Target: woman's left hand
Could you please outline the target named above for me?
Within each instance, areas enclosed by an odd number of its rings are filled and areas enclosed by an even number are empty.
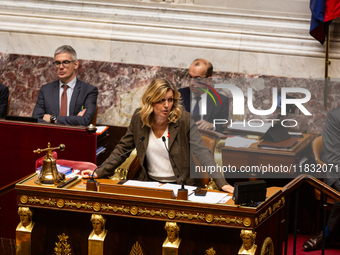
[[[233,193],[234,191],[234,187],[230,185],[224,185],[223,187],[222,185],[222,190],[229,193]]]

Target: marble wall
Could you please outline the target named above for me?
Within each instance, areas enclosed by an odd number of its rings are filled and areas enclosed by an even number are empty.
[[[187,69],[183,68],[175,68],[129,64],[89,60],[80,60],[81,64],[77,75],[79,79],[94,85],[99,88],[98,104],[99,108],[97,122],[101,124],[127,126],[135,108],[139,107],[142,94],[149,83],[156,77],[164,77],[170,80],[179,88],[188,86],[188,82],[185,76]],[[252,87],[254,97],[253,102],[255,109],[270,109],[272,102],[272,87],[277,87],[280,92],[280,87],[299,87],[308,89],[311,93],[311,100],[304,105],[313,116],[306,116],[298,110],[293,114],[288,114],[284,119],[294,119],[298,122],[297,130],[321,131],[326,117],[327,111],[323,109],[323,80],[280,77],[257,75],[246,75],[241,73],[223,72],[214,72],[214,82],[234,84],[243,90],[246,100],[248,87]],[[10,111],[11,115],[31,116],[41,86],[57,79],[52,63],[54,59],[46,57],[14,54],[0,53],[0,63],[1,69],[0,82],[7,85],[10,89],[11,102]],[[340,83],[336,80],[329,83],[328,100],[328,110],[340,106]],[[245,120],[256,119],[277,118],[278,111],[269,116],[257,116],[251,113],[245,102]],[[232,120],[233,103],[230,92],[219,88],[220,93],[224,94],[230,98],[230,111]],[[298,98],[297,94],[289,94]]]

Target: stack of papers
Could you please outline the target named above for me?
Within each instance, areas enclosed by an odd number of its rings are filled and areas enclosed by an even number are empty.
[[[234,147],[238,148],[241,147],[247,148],[252,144],[258,142],[258,140],[254,139],[250,139],[242,137],[228,137],[225,142],[225,146]]]

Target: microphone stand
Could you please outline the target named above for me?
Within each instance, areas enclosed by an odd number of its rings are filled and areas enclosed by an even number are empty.
[[[177,199],[182,200],[188,200],[188,191],[184,186],[184,180],[182,174],[179,170],[174,160],[172,155],[170,153],[166,145],[166,140],[164,136],[162,136],[162,140],[164,143],[165,147],[168,152],[168,153],[174,164],[178,172],[181,177],[181,189],[178,189]]]
[[[94,175],[95,173],[98,169],[99,168],[111,162],[116,159],[125,155],[129,153],[139,146],[139,145],[143,140],[144,142],[145,136],[141,137],[137,145],[137,146],[130,150],[112,159],[107,162],[104,163],[99,166],[98,165],[94,171],[93,171],[90,179],[88,180],[87,181],[86,186],[86,190],[95,191],[97,191],[97,182],[94,178]]]

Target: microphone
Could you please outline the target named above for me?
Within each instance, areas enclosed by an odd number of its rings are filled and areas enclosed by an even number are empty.
[[[173,157],[169,151],[166,144],[166,140],[164,136],[162,136],[162,140],[169,155],[172,160],[173,164],[174,162],[175,167],[177,170],[181,178],[181,189],[178,190],[177,200],[178,199],[185,200],[188,200],[188,191],[184,186],[184,181],[183,176],[176,164],[173,158]]]
[[[86,190],[98,191],[97,190],[97,182],[98,181],[94,180],[94,175],[95,173],[98,169],[99,168],[111,162],[116,159],[125,155],[131,152],[136,148],[138,147],[141,142],[145,140],[145,138],[146,137],[142,136],[139,141],[138,143],[133,149],[129,150],[122,154],[112,159],[107,162],[104,163],[99,166],[97,166],[95,170],[93,172],[91,176],[91,180],[90,178],[87,182]]]

